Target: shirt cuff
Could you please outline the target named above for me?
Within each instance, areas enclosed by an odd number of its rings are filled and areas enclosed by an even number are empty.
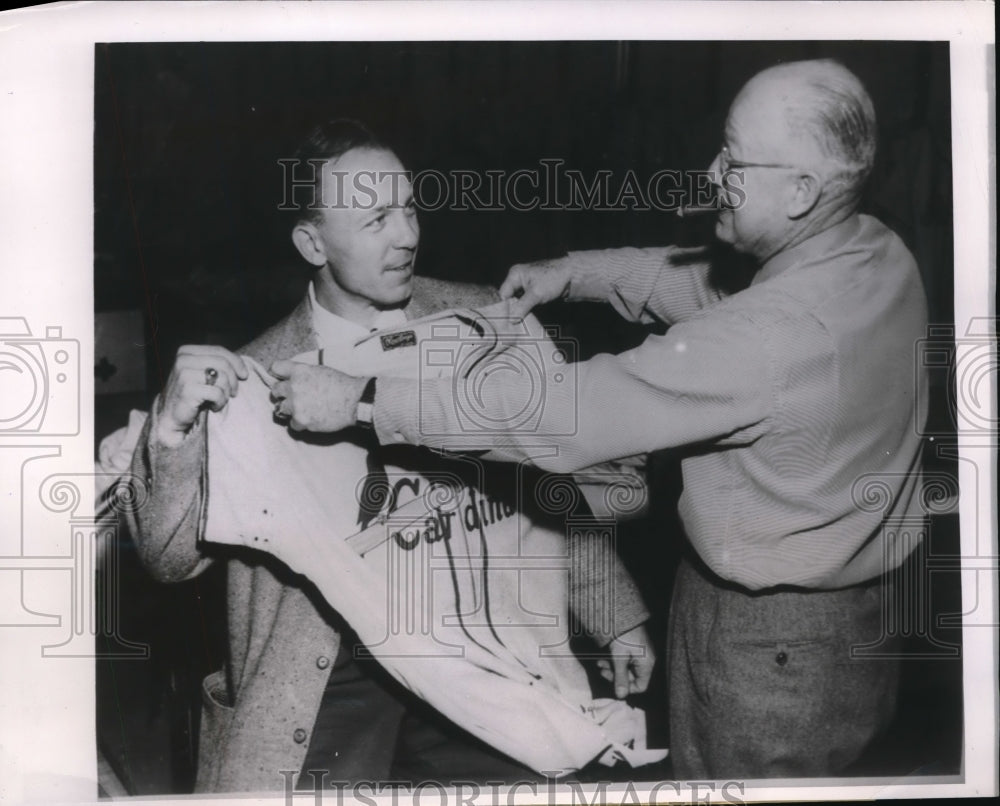
[[[442,430],[439,422],[437,430],[433,430],[431,419],[438,419],[438,412],[429,405],[421,410],[421,400],[425,399],[421,392],[421,382],[416,380],[388,377],[380,377],[377,384],[373,415],[373,422],[376,434],[381,444],[392,444],[407,443],[417,445],[422,444],[422,431],[437,433]]]

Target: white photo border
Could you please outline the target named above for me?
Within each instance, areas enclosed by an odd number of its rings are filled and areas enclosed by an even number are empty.
[[[949,40],[951,68],[956,334],[995,323],[995,114],[993,5],[987,2],[554,2],[190,3],[61,3],[0,13],[0,222],[0,317],[24,317],[36,336],[53,326],[79,343],[79,367],[93,362],[93,152],[95,43],[172,41],[561,40]],[[42,658],[38,648],[64,632],[67,625],[52,615],[69,613],[71,569],[54,562],[64,575],[29,603],[39,619],[33,630],[0,625],[0,799],[15,801],[87,801],[96,800],[94,666],[92,658]],[[964,628],[964,780],[919,778],[846,784],[836,781],[747,782],[742,800],[812,800],[997,795],[997,432],[960,435],[962,461],[960,511],[962,527]],[[80,372],[79,433],[45,438],[3,435],[0,439],[0,477],[6,498],[20,481],[24,456],[57,455],[68,473],[93,469],[93,379]],[[0,564],[0,605],[9,594],[3,587],[53,570],[40,561],[24,567]],[[38,557],[60,558],[68,553],[68,533],[31,535]],[[4,529],[24,527],[25,511],[12,504],[0,506]],[[995,380],[982,384],[988,414],[996,424]],[[551,795],[544,787],[537,795],[518,794],[517,803],[545,803]],[[233,801],[275,803],[274,796],[241,796]],[[679,798],[661,789],[669,801],[691,800],[689,788]],[[194,803],[194,798],[155,798],[161,802]],[[569,802],[568,789],[557,788],[559,802]],[[606,789],[611,800],[623,784]]]

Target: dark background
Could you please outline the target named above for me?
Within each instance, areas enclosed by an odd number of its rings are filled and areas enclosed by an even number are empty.
[[[393,146],[410,170],[536,170],[543,158],[558,158],[586,175],[609,168],[618,182],[630,168],[643,180],[661,168],[706,169],[718,149],[726,110],[741,85],[755,72],[778,61],[833,56],[856,72],[872,93],[879,119],[879,152],[863,207],[893,227],[913,250],[924,276],[933,323],[953,322],[949,60],[947,43],[673,42],[589,42],[384,43],[97,44],[95,56],[95,311],[142,310],[146,331],[141,349],[147,369],[146,389],[97,398],[97,438],[125,424],[128,408],[148,409],[182,343],[216,343],[235,349],[292,309],[304,292],[310,273],[291,245],[289,221],[276,210],[284,192],[278,158],[289,157],[306,129],[327,117],[353,117],[364,121]],[[127,539],[122,542],[124,630],[153,646],[150,660],[99,661],[98,719],[100,747],[127,789],[135,793],[184,791],[191,785],[200,677],[223,662],[225,624],[219,573],[177,586],[156,586],[136,567]],[[696,243],[706,238],[710,219],[682,219],[664,211],[443,211],[423,212],[418,272],[428,276],[499,284],[511,264],[586,248]],[[961,664],[933,652],[905,661],[901,716],[882,745],[858,766],[858,773],[958,772],[961,752]],[[657,616],[652,627],[661,635],[679,534],[673,509],[679,486],[675,457],[663,453],[652,460],[658,493],[649,519],[622,528],[620,545]],[[579,305],[544,309],[540,315],[580,341],[583,355],[630,346],[644,335],[599,306]],[[664,694],[661,676],[645,700],[653,740],[666,737]],[[957,609],[957,575],[935,575],[934,612]],[[940,517],[932,537],[948,551],[957,551],[957,524]],[[945,386],[937,385],[931,416],[946,426],[951,420]],[[928,467],[953,474],[953,465],[929,453]],[[957,645],[957,630],[938,631],[938,639]],[[913,647],[927,644],[926,636],[910,636]]]

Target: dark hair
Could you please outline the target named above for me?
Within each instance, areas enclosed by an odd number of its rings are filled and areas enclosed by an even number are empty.
[[[318,207],[322,198],[322,164],[340,157],[352,150],[360,148],[393,152],[392,148],[382,141],[362,123],[351,119],[333,119],[314,127],[296,149],[292,163],[284,159],[285,203],[282,208],[290,211],[296,222],[318,219],[320,214]],[[311,176],[311,192],[306,191],[301,183]],[[305,196],[305,204],[301,201]]]

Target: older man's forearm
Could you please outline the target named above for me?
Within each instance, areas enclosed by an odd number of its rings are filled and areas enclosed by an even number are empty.
[[[572,252],[564,259],[573,271],[567,299],[577,301],[600,301],[610,303],[622,317],[630,321],[648,323],[658,320],[671,324],[685,319],[718,299],[719,295],[709,281],[711,270],[705,251],[672,247],[627,248]]]
[[[565,446],[569,437],[560,425],[574,420],[577,401],[574,387],[550,389],[538,409],[538,417],[527,422],[524,417],[525,401],[538,391],[531,386],[538,380],[522,376],[515,378],[507,377],[486,389],[478,388],[469,380],[462,381],[452,378],[423,381],[386,377],[379,378],[374,410],[373,424],[381,444],[413,444],[453,452],[481,452],[486,459],[501,461],[527,461],[540,468],[555,472],[569,472],[594,463],[571,455]]]
[[[707,322],[697,317],[676,326],[663,336],[650,336],[640,346],[619,355],[601,354],[572,366],[574,371],[559,383],[533,377],[530,373],[484,372],[473,376],[421,381],[380,377],[374,407],[374,424],[382,443],[410,443],[451,451],[488,451],[486,458],[508,461],[528,461],[546,471],[569,473],[603,462],[697,441],[755,439],[758,425],[772,413],[774,401],[768,347],[752,318],[734,314]]]

